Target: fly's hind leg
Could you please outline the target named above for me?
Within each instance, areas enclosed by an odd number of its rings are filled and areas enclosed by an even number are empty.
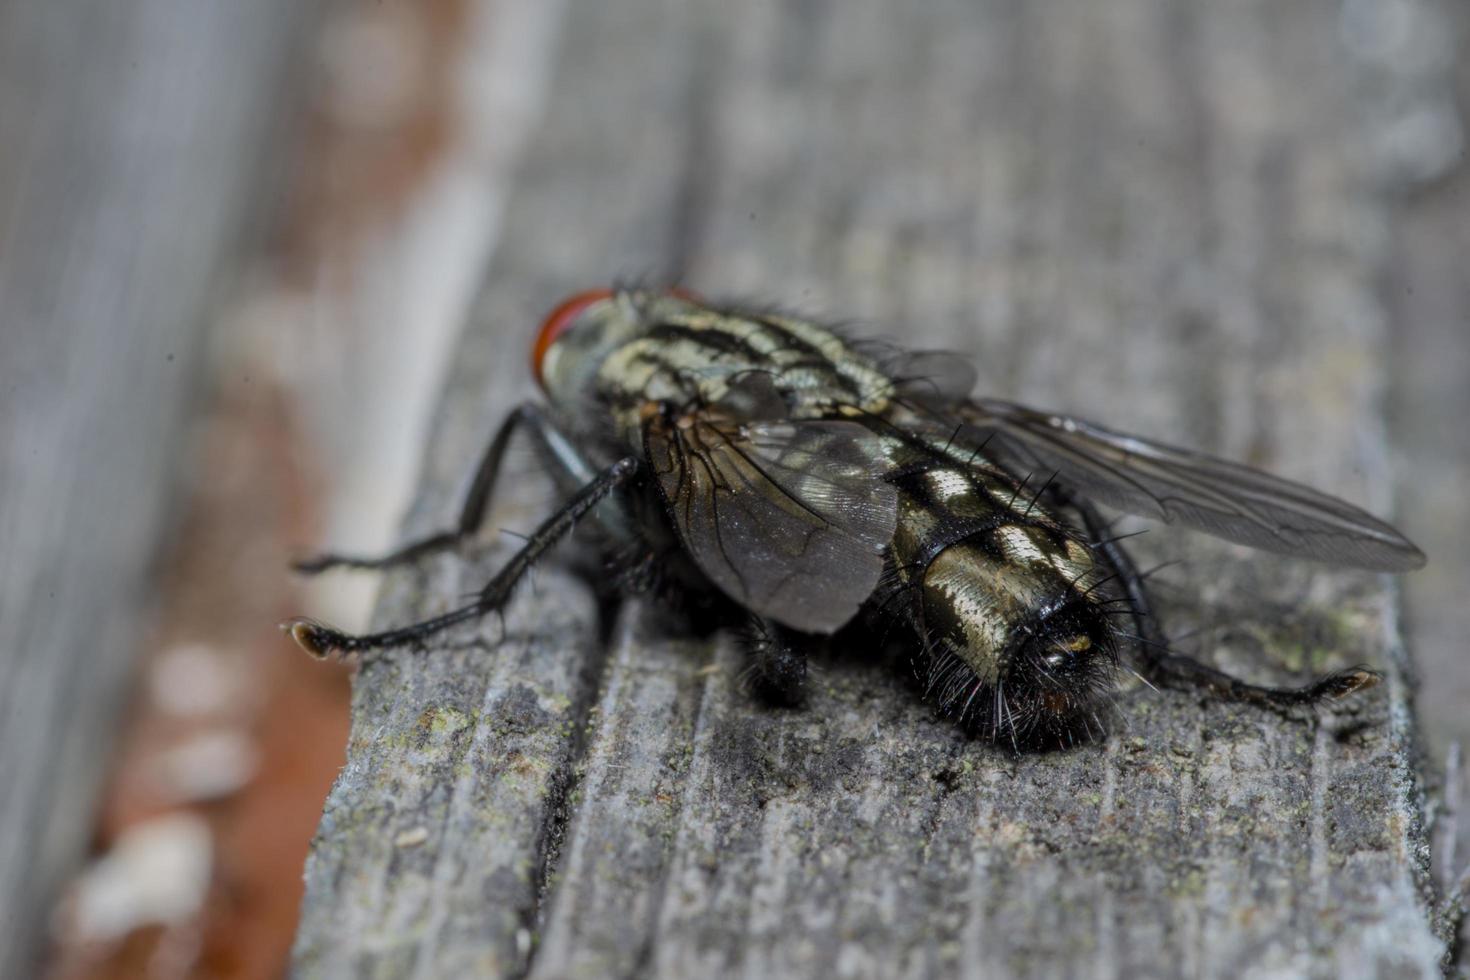
[[[1316,705],[1341,698],[1376,685],[1382,677],[1378,673],[1360,666],[1325,675],[1299,687],[1274,687],[1248,683],[1193,658],[1173,651],[1158,625],[1147,596],[1143,576],[1125,549],[1108,535],[1108,527],[1094,507],[1070,494],[1062,497],[1063,504],[1078,513],[1103,565],[1118,580],[1137,631],[1135,648],[1148,679],[1167,686],[1207,691],[1221,698],[1272,708]]]
[[[452,549],[475,534],[480,528],[492,497],[508,445],[518,427],[525,425],[557,467],[578,485],[589,482],[594,474],[536,404],[527,402],[518,406],[507,416],[490,441],[481,457],[453,528],[433,533],[381,556],[358,556],[328,553],[293,563],[295,571],[313,575],[334,568],[383,569],[414,562],[429,555]]]
[[[616,490],[628,484],[639,472],[638,460],[632,456],[621,459],[597,474],[554,514],[545,520],[529,537],[526,544],[518,551],[469,604],[436,617],[403,627],[377,633],[359,635],[349,634],[314,620],[301,618],[284,622],[282,626],[307,652],[320,658],[335,653],[351,653],[417,642],[458,624],[482,617],[503,607],[515,586],[538,559],[573,529],[575,523]]]
[[[751,613],[745,626],[744,640],[752,662],[746,675],[751,692],[773,705],[787,707],[798,706],[805,701],[808,650],[812,642],[811,638],[791,630],[765,617]]]

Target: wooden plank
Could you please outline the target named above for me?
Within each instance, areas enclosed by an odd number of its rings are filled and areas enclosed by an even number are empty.
[[[1276,560],[1183,534],[1157,533],[1139,543],[1143,559],[1188,559],[1158,587],[1167,621],[1217,663],[1256,678],[1370,661],[1389,675],[1379,694],[1314,726],[1177,693],[1124,690],[1109,740],[1065,753],[1024,756],[967,739],[933,716],[899,669],[836,654],[818,661],[810,705],[796,712],[763,708],[738,690],[743,658],[730,637],[698,640],[656,608],[629,602],[600,643],[584,591],[550,567],[511,611],[504,645],[493,622],[423,652],[395,651],[369,662],[358,679],[348,766],[332,794],[311,862],[296,964],[302,973],[446,974],[470,967],[501,976],[1111,975],[1432,974],[1441,949],[1429,928],[1427,858],[1407,672],[1391,580]],[[1261,465],[1387,511],[1390,501],[1381,407],[1387,334],[1377,287],[1390,204],[1354,162],[1366,76],[1340,48],[1336,5],[1123,0],[1113,3],[748,4],[628,0],[575,6],[567,22],[559,81],[510,208],[502,248],[451,377],[410,533],[444,524],[479,441],[526,383],[520,353],[538,313],[560,294],[619,274],[686,275],[694,287],[864,318],[911,343],[974,350],[990,392],[1086,414]],[[377,621],[396,623],[445,606],[484,577],[503,550],[465,570],[451,559],[389,582]],[[524,488],[496,522],[524,530],[545,491]]]
[[[1466,120],[1453,115],[1442,123],[1459,129],[1443,138],[1458,141],[1461,153],[1452,166],[1429,173],[1430,181],[1410,183],[1391,248],[1391,278],[1386,292],[1392,315],[1394,384],[1390,416],[1394,431],[1393,452],[1401,464],[1399,497],[1405,530],[1423,539],[1431,564],[1404,583],[1406,632],[1415,638],[1417,664],[1426,680],[1419,702],[1426,733],[1438,751],[1454,740],[1470,745],[1470,659],[1465,656],[1464,637],[1470,634],[1470,606],[1462,601],[1465,581],[1470,581],[1470,508],[1462,488],[1470,482],[1470,428],[1454,421],[1470,416],[1470,387],[1464,383],[1470,356],[1470,287],[1459,259],[1470,251],[1470,167],[1465,166]],[[1451,86],[1429,87],[1424,101],[1440,96],[1470,108],[1470,58],[1454,59]],[[1460,38],[1463,53],[1470,38],[1470,6],[1455,5],[1452,19],[1444,18],[1440,34]]]
[[[261,164],[278,137],[291,58],[316,6],[287,0],[245,5],[218,0],[54,3],[22,1],[0,5],[0,383],[0,787],[0,976],[34,973],[58,889],[81,860],[93,830],[94,806],[147,609],[149,568],[167,523],[177,448],[184,437],[210,304],[257,219],[248,206],[261,185]]]
[[[1470,607],[1463,602],[1464,583],[1470,580],[1470,505],[1461,489],[1470,482],[1470,430],[1452,421],[1470,416],[1470,394],[1464,366],[1470,362],[1470,288],[1459,260],[1470,248],[1470,170],[1466,166],[1467,123],[1463,109],[1470,106],[1470,60],[1463,56],[1470,41],[1470,6],[1415,9],[1417,43],[1440,56],[1415,58],[1413,98],[1381,107],[1380,130],[1401,135],[1405,118],[1420,118],[1421,135],[1407,143],[1418,152],[1398,174],[1403,201],[1391,244],[1386,293],[1393,336],[1390,417],[1393,457],[1398,469],[1398,499],[1405,532],[1425,542],[1430,565],[1404,582],[1404,633],[1413,638],[1420,681],[1416,699],[1425,744],[1433,759],[1445,761],[1446,773],[1438,792],[1434,837],[1437,878],[1447,885],[1466,872],[1470,841],[1464,780],[1454,778],[1470,736],[1470,657],[1466,656],[1464,638],[1470,631]],[[1457,977],[1470,976],[1470,924],[1461,924]],[[1455,48],[1438,47],[1446,37],[1459,40]]]

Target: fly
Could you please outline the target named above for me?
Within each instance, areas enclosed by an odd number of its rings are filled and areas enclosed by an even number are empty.
[[[1146,680],[1268,706],[1315,705],[1370,687],[1379,675],[1358,667],[1290,688],[1249,684],[1170,649],[1155,624],[1140,573],[1095,508],[1097,503],[1278,553],[1386,572],[1421,567],[1425,556],[1392,527],[1345,502],[1265,473],[1072,418],[972,395],[974,373],[953,356],[919,352],[878,355],[821,325],[795,317],[709,305],[684,291],[615,290],[578,293],[548,315],[533,346],[532,368],[549,404],[523,403],[503,422],[481,459],[456,526],[378,558],[323,555],[297,567],[312,573],[335,567],[384,568],[455,547],[480,528],[511,436],[523,427],[536,443],[568,497],[470,603],[442,615],[384,632],[353,635],[305,618],[282,625],[316,657],[409,644],[500,609],[531,565],[585,518],[601,529],[630,589],[658,585],[713,601],[744,621],[755,686],[777,702],[802,701],[808,653],[855,619],[911,634],[924,693],[968,730],[1011,745],[1068,743],[1102,733],[1101,710],[1113,690],[1126,639]]]

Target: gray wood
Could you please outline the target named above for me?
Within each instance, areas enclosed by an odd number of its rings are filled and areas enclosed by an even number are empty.
[[[1470,357],[1470,292],[1460,259],[1470,247],[1470,171],[1465,167],[1468,132],[1465,108],[1470,105],[1470,5],[1424,3],[1407,6],[1408,28],[1395,44],[1369,43],[1362,53],[1369,68],[1396,80],[1367,101],[1370,140],[1381,177],[1400,195],[1387,247],[1389,258],[1384,297],[1390,319],[1390,394],[1388,414],[1402,528],[1426,545],[1430,565],[1403,582],[1403,630],[1413,640],[1420,684],[1416,700],[1426,748],[1447,770],[1431,791],[1436,877],[1448,886],[1463,875],[1462,891],[1470,887],[1470,821],[1464,819],[1463,749],[1470,741],[1470,662],[1462,639],[1470,630],[1470,608],[1463,602],[1464,584],[1470,577],[1470,505],[1461,489],[1470,481],[1470,431],[1460,421],[1470,416],[1470,388],[1465,384]],[[1470,930],[1461,924],[1457,976],[1470,977]],[[1359,11],[1371,15],[1380,9],[1367,3]]]
[[[1470,478],[1470,394],[1470,288],[1461,259],[1470,252],[1470,167],[1466,167],[1466,124],[1462,110],[1443,123],[1451,129],[1442,139],[1457,141],[1459,157],[1410,187],[1392,245],[1392,259],[1387,296],[1393,322],[1393,396],[1390,408],[1394,456],[1401,464],[1400,506],[1405,531],[1424,540],[1431,565],[1404,582],[1405,632],[1414,638],[1416,661],[1425,680],[1418,702],[1428,742],[1441,754],[1451,741],[1470,746],[1470,665],[1464,638],[1470,634],[1470,605],[1463,601],[1470,574],[1470,502],[1463,491]],[[1470,107],[1470,5],[1458,4],[1444,20],[1446,35],[1461,39],[1458,51],[1440,70],[1451,77],[1429,92],[1456,99],[1459,107]],[[1465,825],[1461,854],[1470,853],[1470,824]]]
[[[1141,559],[1186,558],[1157,585],[1168,624],[1216,663],[1258,679],[1369,661],[1388,682],[1360,704],[1311,725],[1174,692],[1124,689],[1110,739],[1072,752],[1026,756],[966,739],[934,717],[900,673],[838,654],[819,660],[807,709],[772,711],[739,692],[742,656],[729,636],[699,641],[655,605],[627,602],[600,639],[585,588],[549,565],[499,622],[368,661],[356,681],[348,765],[331,794],[309,864],[295,968],[313,975],[710,976],[1436,975],[1437,959],[1409,677],[1393,579],[1288,562],[1165,530],[1137,542]],[[449,379],[408,534],[446,524],[476,448],[526,385],[523,352],[539,313],[562,293],[620,275],[683,276],[695,287],[862,319],[871,332],[976,352],[987,391],[1073,411],[1261,465],[1391,511],[1382,402],[1389,335],[1379,286],[1394,203],[1363,147],[1372,127],[1365,105],[1400,85],[1346,51],[1336,4],[1165,0],[772,4],[628,0],[573,5],[556,87],[507,213],[502,247]],[[447,607],[505,557],[504,547],[467,564],[448,558],[388,580],[376,621],[396,624]],[[551,499],[529,480],[498,507],[494,524],[525,530]]]
[[[23,0],[0,4],[0,788],[0,977],[29,975],[43,946],[60,883],[79,863],[93,830],[94,808],[147,605],[150,565],[164,529],[210,300],[256,219],[247,204],[260,185],[262,159],[278,132],[290,58],[312,5],[293,0],[240,4],[225,0],[61,3]]]

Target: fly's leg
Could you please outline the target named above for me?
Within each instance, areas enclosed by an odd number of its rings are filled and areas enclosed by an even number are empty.
[[[1146,594],[1143,576],[1125,549],[1109,537],[1107,526],[1095,508],[1072,495],[1062,497],[1065,505],[1078,513],[1103,564],[1120,584],[1137,630],[1136,650],[1149,679],[1171,687],[1203,690],[1225,699],[1272,708],[1314,705],[1341,698],[1376,685],[1382,676],[1364,667],[1356,667],[1322,676],[1301,687],[1272,687],[1248,683],[1193,658],[1173,651],[1158,626]]]
[[[558,511],[542,523],[529,537],[526,543],[491,580],[470,604],[418,623],[378,633],[359,635],[349,634],[314,620],[302,618],[287,621],[281,625],[308,653],[320,658],[336,653],[351,653],[418,642],[455,625],[482,617],[503,607],[514,587],[538,558],[569,533],[577,522],[617,489],[629,483],[638,474],[639,466],[636,457],[625,457],[597,474]]]
[[[509,442],[519,426],[526,425],[554,462],[578,485],[589,482],[594,474],[536,404],[527,402],[517,406],[506,418],[494,435],[483,453],[453,529],[433,533],[403,546],[386,555],[371,557],[326,553],[293,564],[294,570],[306,574],[315,574],[334,568],[383,569],[413,562],[429,555],[454,548],[477,532],[482,523],[494,490]]]
[[[762,616],[751,614],[747,620],[744,637],[751,661],[747,677],[751,691],[771,704],[788,707],[800,705],[805,699],[805,687],[809,638]]]

